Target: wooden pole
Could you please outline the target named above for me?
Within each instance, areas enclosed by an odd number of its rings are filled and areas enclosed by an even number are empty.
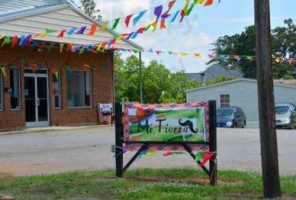
[[[116,103],[115,106],[115,138],[116,142],[115,155],[116,173],[117,178],[118,177],[122,177],[123,161],[123,139],[124,135],[123,131],[122,114],[122,106],[120,103]]]
[[[258,92],[259,106],[260,135],[261,147],[261,155],[263,179],[264,195],[265,198],[276,198],[281,196],[280,180],[279,175],[278,158],[277,139],[275,123],[274,95],[273,86],[272,56],[271,49],[271,40],[270,17],[270,7],[269,0],[255,0],[255,21],[257,65]]]
[[[141,104],[143,101],[143,97],[142,82],[142,55],[140,50],[139,55],[139,100]]]
[[[217,153],[217,137],[216,118],[216,101],[209,101],[209,105],[210,111],[209,109],[210,115],[210,152],[214,152]],[[217,164],[216,160],[217,154],[210,160],[210,183],[213,187],[214,186],[217,184]]]

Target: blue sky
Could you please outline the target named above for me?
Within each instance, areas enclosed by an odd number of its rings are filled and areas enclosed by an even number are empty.
[[[254,0],[222,0],[218,5],[218,0],[214,0],[214,4],[209,7],[197,6],[188,18],[186,18],[183,23],[179,24],[178,22],[171,24],[167,23],[167,30],[157,30],[153,32],[146,33],[140,36],[134,41],[147,49],[153,48],[155,50],[185,52],[191,53],[198,52],[202,53],[203,58],[199,59],[192,56],[185,57],[165,55],[158,56],[154,54],[146,52],[143,53],[143,59],[147,64],[152,60],[156,60],[163,63],[169,69],[174,72],[181,70],[188,72],[199,72],[205,70],[207,66],[208,55],[213,46],[211,45],[217,38],[221,36],[234,34],[243,31],[245,27],[254,24]],[[166,5],[170,0],[95,0],[97,6],[101,11],[104,20],[110,20],[124,16],[161,5]],[[287,18],[291,18],[295,21],[296,13],[294,9],[296,6],[296,0],[270,0],[271,6],[271,17],[272,27],[283,25],[283,20]],[[154,19],[153,10],[150,10],[140,22],[137,26],[126,29],[122,22],[118,30],[120,32],[129,32],[135,30],[141,26],[146,25]],[[171,13],[184,7],[184,0],[178,0]],[[129,55],[124,54],[125,57]]]

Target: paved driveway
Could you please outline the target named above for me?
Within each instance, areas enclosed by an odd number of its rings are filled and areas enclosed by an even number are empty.
[[[114,165],[115,161],[111,152],[111,145],[114,144],[114,127],[102,127],[98,128],[79,130],[46,132],[34,133],[29,133],[13,135],[0,136],[0,174],[10,174],[16,176],[55,173],[69,171],[114,169]],[[259,130],[249,129],[218,129],[218,159],[219,169],[229,169],[259,171],[261,170],[259,137]],[[280,169],[281,174],[296,174],[296,131],[278,130]],[[132,168],[158,168],[181,167],[196,167],[193,160],[187,155],[165,157],[160,154],[150,157],[145,157],[135,162]],[[128,159],[131,155],[131,153],[125,155]]]

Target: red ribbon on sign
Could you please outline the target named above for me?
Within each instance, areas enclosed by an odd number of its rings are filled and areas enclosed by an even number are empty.
[[[200,167],[202,167],[210,160],[211,160],[216,153],[208,152],[210,153],[205,153],[202,158],[202,159],[199,164]]]

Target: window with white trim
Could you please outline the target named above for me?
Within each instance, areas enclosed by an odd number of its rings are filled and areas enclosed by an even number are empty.
[[[221,94],[220,97],[220,106],[223,108],[231,106],[230,105],[230,95],[228,94]]]
[[[91,80],[92,75],[91,71],[83,71],[73,70],[72,73],[67,73],[67,82],[68,88],[67,92],[68,106],[70,108],[72,108],[91,107],[92,103],[92,78]]]
[[[61,107],[61,93],[62,95],[61,88],[61,73],[60,71],[56,71],[53,75],[52,73],[52,82],[53,90],[52,94],[53,100],[53,108],[58,109],[62,108]]]
[[[20,70],[18,69],[10,69],[10,87],[11,105],[11,109],[16,110],[22,109],[21,108],[21,96],[20,79]]]

